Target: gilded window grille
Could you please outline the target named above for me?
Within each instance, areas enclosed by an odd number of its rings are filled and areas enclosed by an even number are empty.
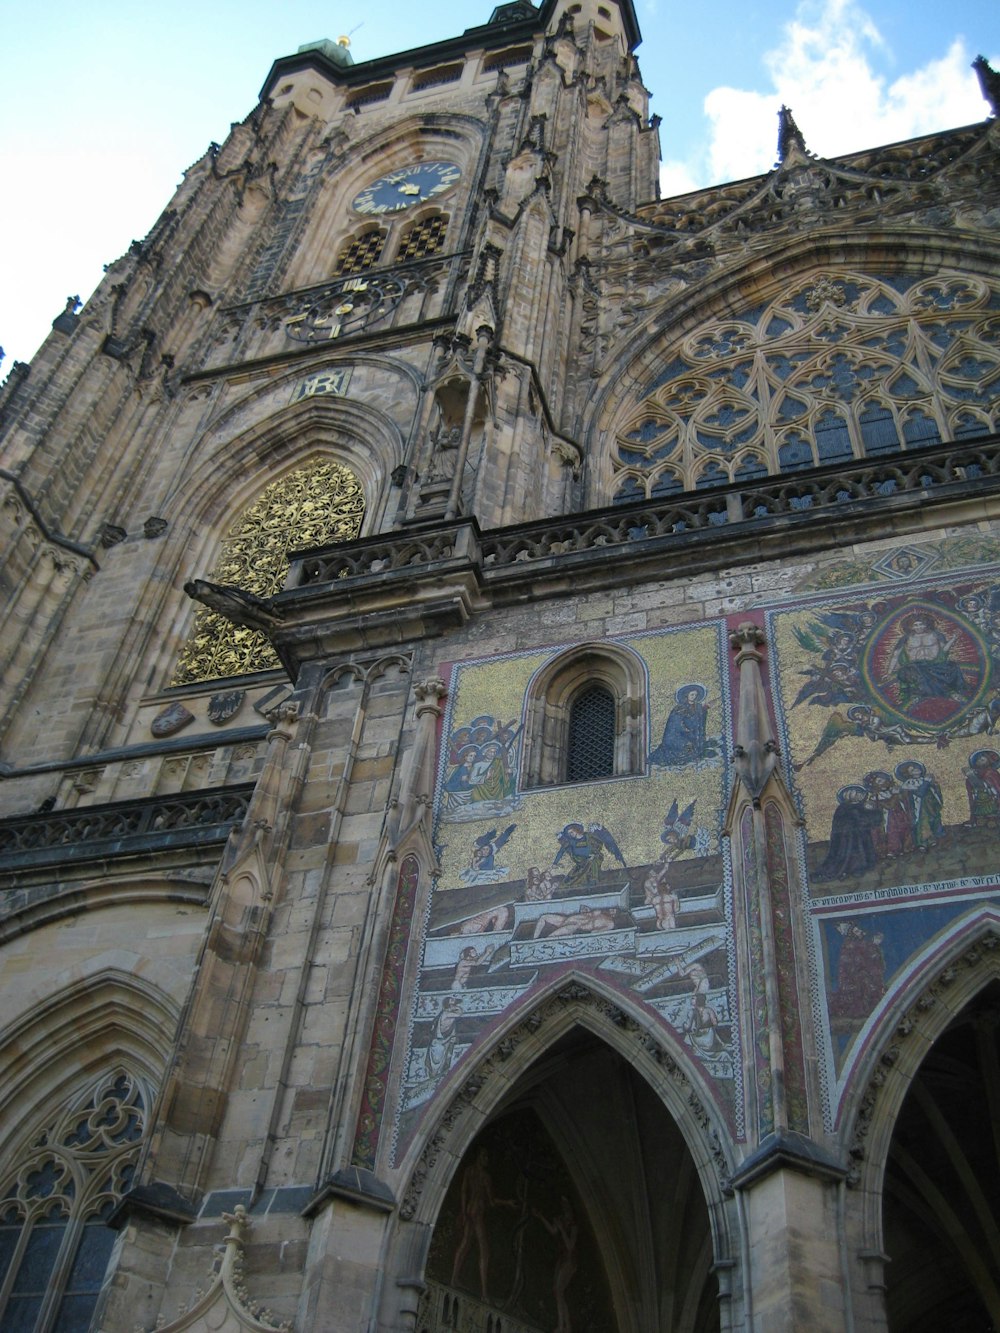
[[[367,231],[349,238],[341,250],[335,266],[335,272],[339,275],[355,274],[369,270],[376,266],[384,249],[387,233],[380,229]]]
[[[268,485],[231,527],[223,540],[221,551],[211,581],[234,586],[259,596],[270,596],[282,589],[291,550],[350,540],[359,534],[365,510],[363,487],[354,473],[340,463],[326,462],[299,469]],[[196,614],[193,630],[181,654],[171,684],[179,685],[273,669],[280,663],[263,633],[234,625],[219,613],[205,608]]]
[[[130,1184],[138,1157],[153,1092],[122,1066],[75,1090],[43,1131],[34,1135],[0,1178],[0,1327],[49,1330],[89,1328],[116,1236],[106,1221]]]
[[[444,215],[436,214],[416,221],[403,233],[397,258],[401,261],[426,257],[440,251],[444,245],[449,220]]]

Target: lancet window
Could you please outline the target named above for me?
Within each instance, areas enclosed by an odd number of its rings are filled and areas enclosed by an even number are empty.
[[[525,788],[638,774],[643,771],[646,751],[645,677],[638,661],[632,654],[612,645],[591,645],[560,656],[535,676],[526,702],[524,755],[521,780]]]
[[[130,1184],[139,1152],[152,1092],[133,1074],[122,1066],[76,1090],[63,1107],[0,1174],[0,1327],[46,1333],[82,1333],[89,1328],[115,1237],[106,1220]]]
[[[289,551],[353,539],[359,534],[366,506],[362,485],[351,469],[332,461],[299,468],[267,486],[228,530],[211,581],[265,597],[280,591],[287,573]],[[275,653],[262,633],[233,625],[221,614],[206,608],[197,613],[192,633],[181,654],[172,683],[176,685],[267,670],[279,666]]]
[[[615,500],[622,502],[869,457],[987,433],[1000,429],[1000,290],[973,276],[875,277],[845,270],[815,274],[776,301],[703,326],[691,334],[645,389],[641,405],[617,434],[613,463]]]

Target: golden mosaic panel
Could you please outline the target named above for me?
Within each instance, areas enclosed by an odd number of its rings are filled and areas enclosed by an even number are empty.
[[[268,485],[234,523],[226,536],[210,581],[236,587],[259,596],[271,596],[283,587],[290,551],[354,539],[360,532],[365,506],[363,487],[355,474],[341,464],[328,462],[299,469]],[[263,633],[234,625],[222,615],[206,608],[197,613],[192,633],[181,654],[171,685],[178,685],[272,669],[280,663]]]

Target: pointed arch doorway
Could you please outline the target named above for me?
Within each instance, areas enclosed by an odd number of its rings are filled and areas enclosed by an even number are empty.
[[[893,1129],[883,1184],[883,1229],[886,1264],[886,1308],[889,1333],[982,1333],[1000,1327],[1000,981],[994,981],[969,1002],[929,1049],[911,1083]]]
[[[454,1328],[469,1333],[714,1333],[721,1327],[709,1213],[693,1158],[672,1116],[643,1077],[603,1041],[581,1028],[571,1029],[524,1075],[469,1146],[450,1183],[434,1227],[426,1271],[427,1286],[416,1328],[422,1333]]]

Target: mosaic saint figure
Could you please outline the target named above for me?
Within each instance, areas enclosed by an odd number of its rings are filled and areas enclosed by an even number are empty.
[[[940,787],[935,777],[927,772],[926,766],[917,761],[904,761],[896,765],[895,775],[910,814],[914,843],[919,850],[924,850],[940,841],[945,832],[942,821],[943,799]]]
[[[669,713],[660,744],[649,755],[650,763],[664,767],[678,767],[717,755],[717,744],[706,735],[709,704],[706,699],[707,691],[702,684],[685,684],[675,692],[676,703]]]
[[[874,833],[882,824],[882,814],[870,804],[868,791],[861,784],[842,787],[837,795],[838,804],[833,814],[829,845],[826,856],[815,872],[816,880],[828,880],[858,877],[873,869],[877,862]]]
[[[916,612],[902,619],[902,634],[891,655],[887,667],[887,675],[895,678],[898,684],[900,703],[904,706],[923,699],[938,698],[965,699],[968,695],[968,687],[960,665],[951,659],[950,654],[958,638],[957,634],[947,637],[928,614]]]
[[[869,794],[869,802],[881,815],[881,828],[875,830],[874,837],[877,856],[891,859],[914,850],[914,831],[906,799],[891,775],[883,771],[874,771],[865,775],[863,783]]]
[[[969,824],[974,827],[986,826],[996,828],[1000,823],[1000,754],[991,750],[979,750],[969,755],[969,767],[966,771],[966,787],[970,811]]]
[[[496,853],[504,847],[517,827],[517,824],[510,824],[500,833],[495,827],[480,836],[475,841],[468,871],[472,876],[463,873],[463,879],[489,875],[496,870],[495,860]]]
[[[444,782],[445,804],[451,809],[469,804],[472,799],[472,766],[478,755],[477,747],[468,744],[457,752],[454,767]]]
[[[843,938],[838,962],[836,987],[830,999],[831,1018],[858,1021],[866,1019],[885,993],[885,963],[882,950],[883,936],[880,932],[869,936],[856,922],[840,922],[836,929]]]
[[[472,799],[479,801],[501,801],[513,793],[514,785],[508,762],[508,752],[499,741],[492,741],[483,746],[479,755],[471,768]]]
[[[592,823],[587,830],[581,823],[572,823],[565,826],[558,836],[559,849],[552,863],[554,868],[566,855],[571,860],[571,868],[564,881],[564,887],[576,887],[582,885],[596,885],[599,881],[605,850],[609,851],[625,867],[625,860],[612,835],[600,823]]]

